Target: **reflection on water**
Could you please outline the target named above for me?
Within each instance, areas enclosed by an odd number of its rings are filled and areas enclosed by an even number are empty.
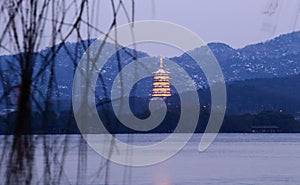
[[[170,159],[159,164],[145,167],[128,167],[109,162],[100,156],[88,146],[82,138],[78,135],[53,135],[23,136],[18,138],[11,136],[1,136],[0,148],[2,152],[0,160],[0,174],[2,178],[1,184],[25,184],[26,179],[28,184],[109,184],[120,185],[124,184],[155,185],[176,185],[222,184],[298,184],[300,177],[300,134],[219,134],[218,138],[208,150],[202,153],[197,151],[198,145],[202,134],[195,134],[183,150]],[[142,134],[138,135],[130,135],[130,142],[140,145],[152,144],[163,139],[167,136],[163,134]],[[120,140],[125,141],[128,135],[117,135]],[[161,155],[158,153],[148,151],[146,155]],[[112,145],[114,153],[119,151]],[[106,147],[112,147],[107,143],[102,144]],[[130,160],[130,151],[128,151],[128,160]]]

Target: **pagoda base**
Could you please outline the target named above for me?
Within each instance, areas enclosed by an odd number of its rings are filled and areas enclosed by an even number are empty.
[[[153,99],[154,101],[157,100],[164,100],[168,97],[152,97],[150,98],[151,102]]]

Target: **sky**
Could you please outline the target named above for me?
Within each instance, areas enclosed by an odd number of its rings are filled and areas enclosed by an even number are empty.
[[[198,35],[205,43],[216,42],[222,42],[227,44],[234,48],[241,48],[247,45],[256,43],[268,40],[282,34],[300,30],[300,0],[184,0],[135,0],[134,18],[136,21],[147,20],[157,20],[168,21],[185,27]],[[104,0],[89,0],[89,12],[91,24],[104,32],[108,31],[113,18],[112,7],[110,1]],[[182,52],[169,46],[147,43],[139,45],[138,49],[143,50],[152,55],[156,56],[160,55],[165,56],[171,56],[178,55]],[[121,10],[117,16],[117,24],[120,25],[127,23],[126,14]],[[46,34],[41,42],[41,49],[52,44],[50,33]],[[132,17],[131,0],[123,0],[124,4],[130,17]],[[69,15],[67,15],[66,21],[73,22],[74,16],[74,11],[69,11]],[[68,41],[73,42],[77,41],[76,32],[70,36]],[[83,39],[87,38],[86,29],[82,25],[82,33]],[[90,35],[96,39],[102,35],[98,32],[95,32]],[[66,34],[70,28],[66,26],[62,28]],[[6,45],[10,44],[9,38]],[[70,5],[74,1],[69,0]],[[0,17],[0,21],[5,20]],[[51,17],[50,12],[47,16]],[[116,4],[119,0],[115,0]]]
[[[241,48],[249,44],[253,44],[271,39],[282,34],[289,33],[300,29],[300,0],[185,0],[137,0],[135,3],[135,14],[134,16],[136,21],[149,20],[160,20],[167,21],[178,24],[187,28],[194,32],[203,40],[207,43],[214,42],[222,42],[227,44],[234,48]],[[152,55],[156,55],[171,56],[178,55],[182,52],[171,47],[148,43],[139,45],[138,49],[143,50]],[[99,20],[101,19],[100,27],[108,30],[112,17],[107,15],[112,15],[111,9],[111,5],[105,1],[100,2],[102,11],[99,11]],[[121,25],[128,22],[124,13],[120,12],[118,16],[118,24]],[[131,13],[131,0],[124,1],[129,13]]]
[[[247,45],[256,43],[268,40],[282,34],[294,31],[299,30],[300,26],[300,19],[299,15],[300,5],[300,0],[189,0],[185,1],[163,0],[145,0],[143,1],[136,1],[136,20],[151,19],[169,21],[183,26],[194,32],[207,43],[212,42],[222,42],[227,44],[234,48],[241,48]]]
[[[196,33],[207,42],[225,42],[235,48],[243,47],[248,44],[268,39],[277,35],[293,31],[297,15],[297,9],[299,12],[300,4],[300,0],[189,0],[185,1],[163,0],[160,1],[156,0],[147,0],[143,1],[137,1],[136,14],[136,20],[151,19],[164,20],[176,23],[186,27]],[[270,14],[270,9],[275,12],[270,16],[266,15],[268,9]],[[298,22],[296,29],[300,29],[300,19]],[[275,33],[271,28],[272,25],[276,26]],[[276,3],[278,3],[278,8],[275,8]],[[269,24],[269,28],[266,28],[266,24]]]

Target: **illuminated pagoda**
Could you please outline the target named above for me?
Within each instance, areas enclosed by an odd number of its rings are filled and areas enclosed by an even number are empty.
[[[163,98],[171,96],[170,81],[170,79],[169,74],[171,73],[164,69],[163,64],[163,60],[161,56],[160,59],[160,67],[157,71],[153,72],[153,83],[152,94],[152,98]]]

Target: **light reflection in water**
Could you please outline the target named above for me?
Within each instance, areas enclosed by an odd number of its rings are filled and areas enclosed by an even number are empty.
[[[171,185],[171,184],[168,172],[167,173],[166,169],[159,169],[161,170],[157,170],[159,171],[157,172],[155,181],[154,185]]]

